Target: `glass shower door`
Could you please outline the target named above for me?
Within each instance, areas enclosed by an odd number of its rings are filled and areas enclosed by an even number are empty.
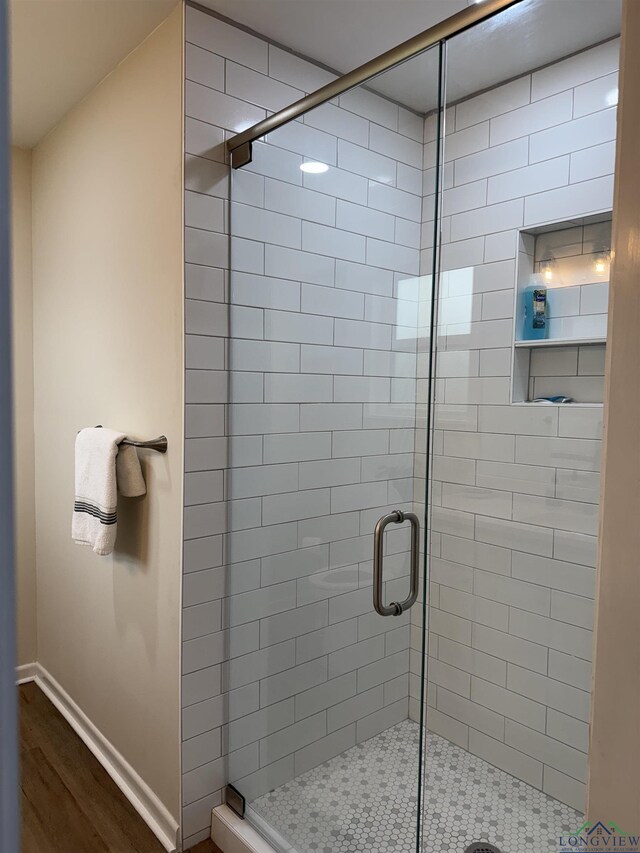
[[[589,737],[592,637],[607,296],[616,123],[619,5],[594,0],[589,5],[592,41],[574,27],[578,4],[537,1],[518,4],[446,42],[446,98],[443,107],[443,192],[437,322],[433,451],[429,473],[429,674],[423,792],[422,851],[465,850],[476,841],[482,850],[546,853],[565,847],[559,839],[578,834],[584,822]],[[545,325],[537,335],[524,333],[524,300],[534,289],[546,299]]]
[[[247,816],[277,849],[297,851],[412,851],[417,849],[424,663],[422,597],[425,473],[431,309],[437,134],[425,135],[424,115],[439,105],[439,51],[437,47],[253,143],[253,162],[231,174],[231,206],[229,473],[228,610],[230,646],[227,670],[229,779],[247,802]]]

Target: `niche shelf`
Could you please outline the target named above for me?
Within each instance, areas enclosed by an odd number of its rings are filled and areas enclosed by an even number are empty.
[[[600,345],[606,345],[606,337],[599,337],[597,338],[553,339],[523,340],[517,340],[513,343],[515,348],[529,348],[575,346]]]
[[[535,402],[535,398],[563,395],[573,398],[574,403],[557,405],[601,405],[603,401],[610,249],[611,245],[611,212],[604,212],[596,215],[569,220],[520,231],[516,276],[513,337],[511,404],[550,405]],[[542,339],[523,339],[522,305],[523,291],[533,283],[547,288],[547,336]]]

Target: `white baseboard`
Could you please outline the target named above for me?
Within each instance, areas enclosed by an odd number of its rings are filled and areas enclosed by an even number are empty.
[[[60,685],[41,665],[37,663],[18,668],[19,684],[33,679],[40,688],[60,712],[103,767],[167,851],[174,853],[177,848],[179,825],[164,805],[134,769],[104,736]]]
[[[31,663],[20,665],[16,667],[16,682],[18,685],[34,681],[38,672],[38,664],[32,661]]]
[[[247,821],[240,818],[225,804],[215,808],[212,813],[212,821],[211,836],[215,844],[225,853],[277,853],[274,849]]]

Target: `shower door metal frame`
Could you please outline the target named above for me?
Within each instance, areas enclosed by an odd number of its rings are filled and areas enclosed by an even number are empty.
[[[428,49],[494,16],[523,0],[477,0],[474,4],[451,16],[322,87],[319,89],[230,138],[227,142],[232,167],[236,169],[248,164],[252,160],[251,144],[256,140],[303,115],[318,106],[354,88],[366,83],[373,78],[416,56]]]
[[[447,43],[445,38],[438,43],[438,95],[435,113],[436,123],[434,160],[435,164],[431,273],[431,296],[429,308],[429,354],[427,368],[427,383],[425,431],[426,439],[424,481],[424,494],[423,585],[421,627],[419,750],[415,853],[423,853],[424,808],[425,776],[426,772],[425,755],[427,720],[427,697],[429,654],[428,614],[430,603],[429,589],[430,579],[431,517],[432,503],[430,496],[435,414],[438,310],[440,275],[441,228],[444,182],[443,176],[446,115],[446,97]]]

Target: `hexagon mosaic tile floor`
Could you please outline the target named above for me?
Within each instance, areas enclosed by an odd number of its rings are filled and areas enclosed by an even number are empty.
[[[248,815],[277,848],[286,853],[414,853],[415,848],[419,725],[407,720],[253,801]],[[427,732],[426,745],[427,773],[422,853],[462,853],[473,841],[489,841],[505,853],[551,853],[558,850],[558,836],[575,830],[582,821],[580,813],[436,735]]]

